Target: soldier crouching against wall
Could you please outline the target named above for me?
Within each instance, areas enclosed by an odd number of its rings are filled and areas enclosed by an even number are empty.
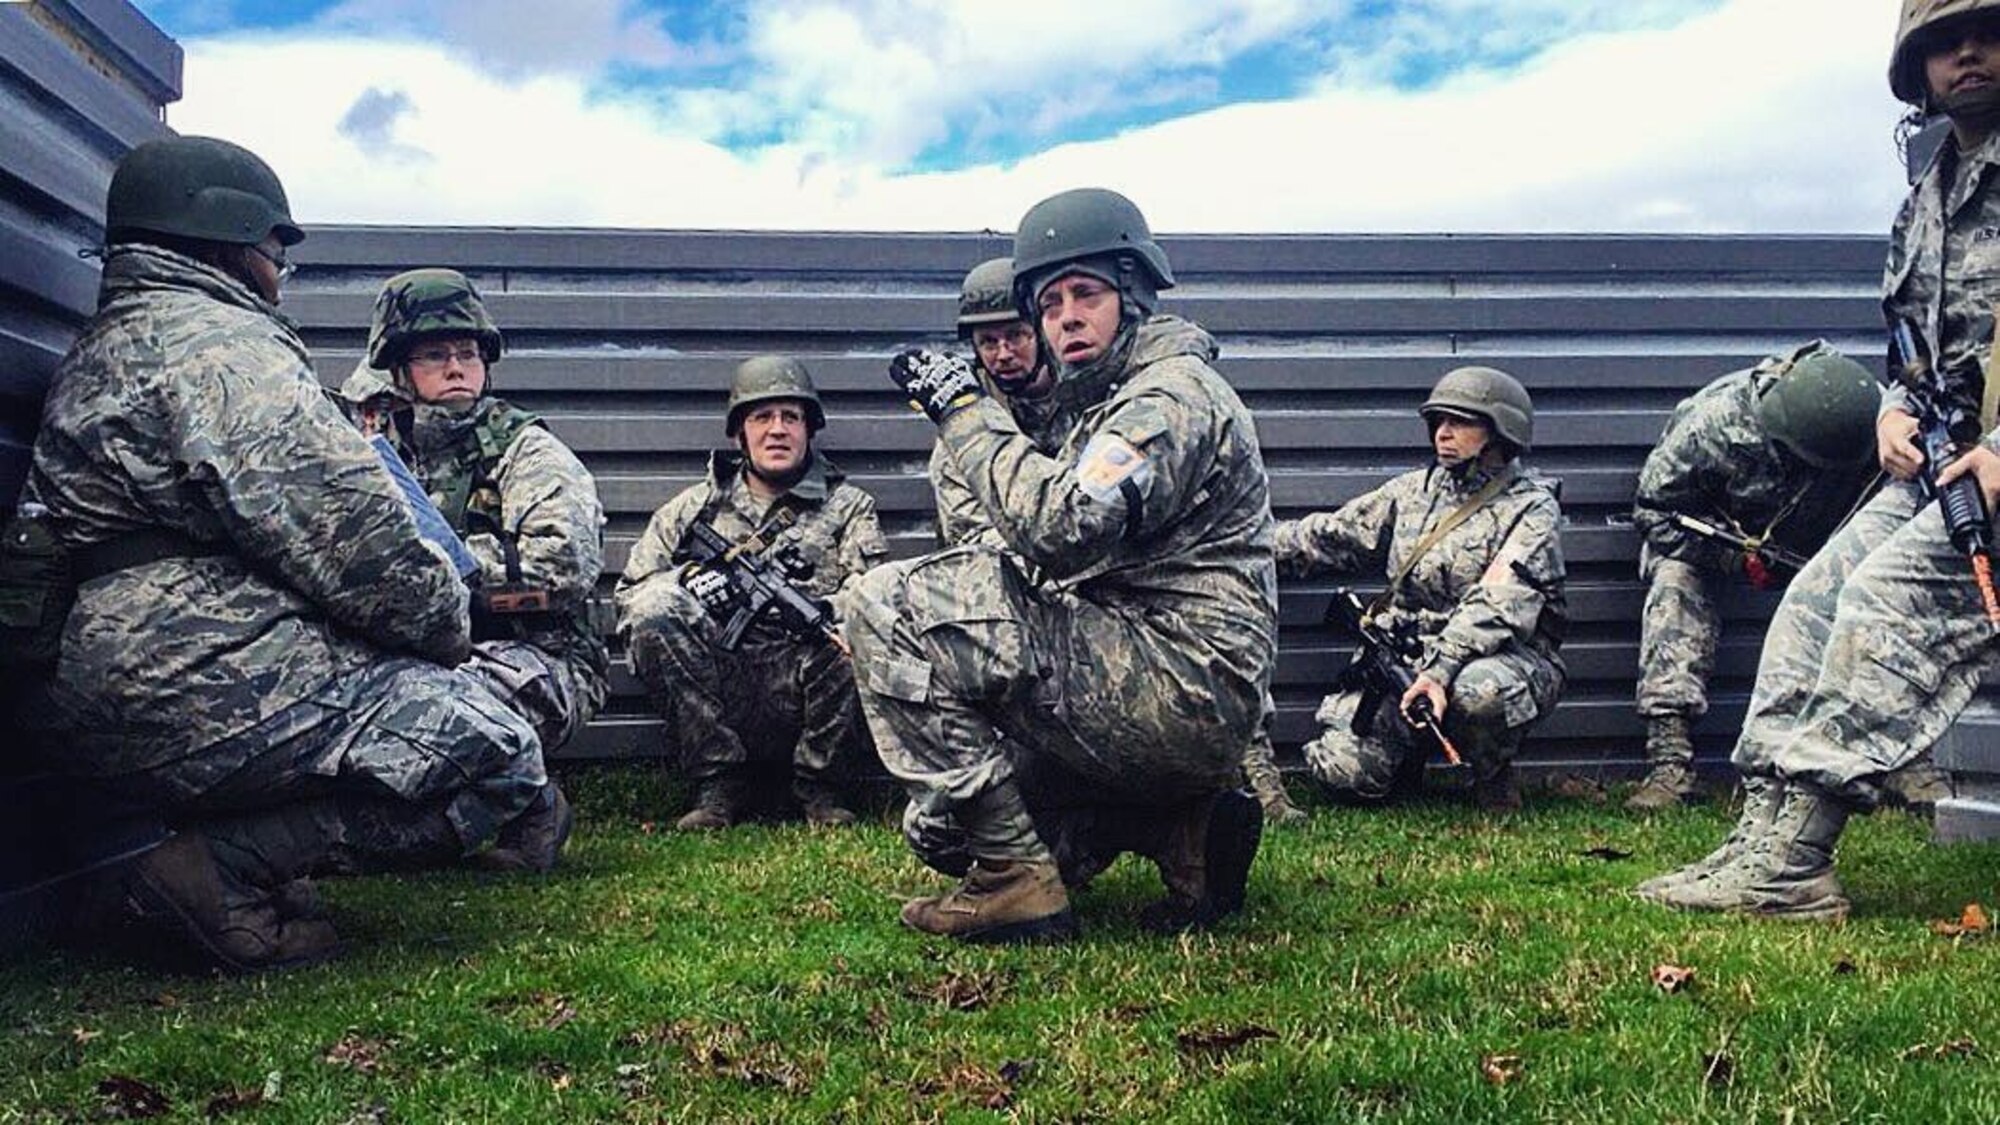
[[[962,282],[956,329],[961,340],[972,344],[976,371],[985,390],[1012,414],[1024,434],[1039,443],[1051,422],[1050,395],[1056,382],[1055,367],[1042,356],[1035,331],[1015,303],[1012,290],[1013,264],[1010,258],[993,258],[973,267]],[[942,441],[935,443],[930,464],[941,546],[952,546],[977,540],[1004,549],[1005,541],[995,531],[946,446]],[[1305,820],[1304,812],[1291,803],[1278,770],[1268,732],[1271,709],[1267,700],[1266,715],[1244,756],[1244,773],[1263,808],[1266,823],[1295,823]],[[910,805],[907,817],[918,817],[919,806]]]
[[[1437,740],[1403,719],[1421,695],[1473,772],[1477,799],[1483,808],[1506,811],[1520,805],[1511,762],[1527,729],[1554,708],[1565,679],[1558,649],[1566,628],[1565,572],[1560,541],[1561,516],[1554,490],[1524,473],[1517,458],[1532,445],[1533,404],[1518,380],[1495,368],[1463,367],[1445,374],[1419,411],[1431,430],[1435,464],[1407,473],[1329,513],[1315,513],[1277,528],[1275,554],[1286,573],[1389,574],[1388,588],[1370,606],[1371,623],[1412,641],[1415,680],[1401,698],[1383,697],[1376,714],[1354,722],[1366,692],[1356,688],[1329,694],[1316,714],[1323,732],[1303,749],[1313,777],[1342,799],[1371,802],[1388,796],[1401,778],[1420,778],[1424,761],[1438,750]]]
[[[1146,917],[1158,929],[1205,925],[1239,910],[1262,826],[1258,802],[1236,786],[1274,663],[1276,601],[1267,482],[1250,413],[1210,365],[1215,343],[1193,323],[1154,314],[1157,290],[1174,283],[1166,258],[1134,204],[1110,190],[1078,189],[1042,201],[1023,217],[1013,252],[1016,306],[1037,316],[1042,347],[1059,365],[1043,442],[1039,444],[956,357],[906,351],[891,364],[891,377],[929,417],[1006,550],[975,544],[880,568],[860,582],[849,627],[864,705],[883,759],[929,823],[948,828],[920,858],[964,880],[953,892],[905,904],[902,921],[923,932],[979,941],[1053,940],[1076,932],[1068,895],[1123,850],[1156,860],[1169,893]],[[1068,779],[1031,812],[1022,792],[1045,766]]]
[[[471,282],[455,270],[431,268],[408,271],[390,279],[377,294],[364,364],[340,388],[343,405],[365,434],[385,436],[479,566],[472,580],[473,654],[461,670],[483,677],[491,691],[534,724],[546,755],[560,747],[598,710],[607,692],[608,651],[590,621],[589,608],[603,564],[601,533],[604,516],[593,478],[570,449],[535,416],[491,394],[491,371],[504,353],[504,339]],[[570,815],[559,788],[552,782],[544,792],[563,824]],[[517,857],[505,849],[485,854],[488,866],[502,866]]]
[[[1781,585],[1820,548],[1878,477],[1872,438],[1880,390],[1874,375],[1821,340],[1714,380],[1678,405],[1638,476],[1634,521],[1642,536],[1640,570],[1648,585],[1641,622],[1638,711],[1647,723],[1648,776],[1624,804],[1631,811],[1651,811],[1679,804],[1697,795],[1690,724],[1704,713],[1722,625],[1718,599],[1725,581],[1739,578],[1759,590]]]
[[[792,795],[811,825],[845,825],[855,820],[842,791],[843,760],[861,734],[852,663],[838,642],[818,631],[802,636],[767,615],[756,620],[733,649],[724,639],[724,623],[745,609],[745,596],[721,565],[696,562],[685,539],[697,523],[772,563],[795,557],[795,587],[830,611],[835,597],[888,553],[873,501],[812,447],[827,419],[805,366],[793,358],[766,354],[743,361],[733,375],[725,430],[739,448],[712,454],[707,479],[677,495],[655,513],[630,557],[616,590],[620,625],[633,667],[665,714],[667,734],[697,792],[695,805],[675,826],[683,831],[723,829],[744,818],[767,794],[755,792],[755,773],[776,763],[785,769]]]
[[[55,763],[160,809],[177,833],[122,874],[101,905],[179,930],[220,967],[256,970],[329,956],[337,940],[304,880],[310,874],[446,863],[496,837],[546,868],[558,847],[537,735],[474,675],[456,669],[470,651],[467,593],[444,555],[421,539],[401,493],[372,450],[323,393],[300,339],[277,310],[287,248],[302,239],[276,175],[252,153],[222,141],[188,136],[143,144],[119,162],[108,193],[106,257],[100,308],[54,374],[28,486],[71,551],[80,583],[44,708],[61,749]]]

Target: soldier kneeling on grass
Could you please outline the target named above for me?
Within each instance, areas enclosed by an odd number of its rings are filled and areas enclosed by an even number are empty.
[[[713,530],[730,548],[792,575],[786,581],[823,611],[827,627],[837,633],[839,596],[888,553],[873,501],[814,448],[814,437],[827,423],[820,399],[805,366],[794,358],[766,354],[746,359],[734,372],[724,428],[738,448],[712,454],[707,477],[658,509],[633,551],[615,591],[620,623],[633,668],[664,714],[668,740],[697,791],[695,805],[675,825],[685,831],[724,829],[742,819],[773,793],[762,792],[759,774],[775,767],[811,825],[843,825],[855,821],[842,790],[846,757],[863,745],[852,661],[826,628],[789,628],[783,613],[758,613],[724,559],[706,559],[689,539],[696,524]],[[740,637],[729,634],[730,624],[748,612]]]

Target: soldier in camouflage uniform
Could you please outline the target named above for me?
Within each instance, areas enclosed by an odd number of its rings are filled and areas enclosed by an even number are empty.
[[[35,448],[29,490],[72,551],[80,586],[46,696],[58,765],[160,809],[178,833],[117,878],[119,906],[177,929],[220,965],[237,969],[281,966],[330,955],[337,943],[303,879],[318,872],[447,863],[497,836],[521,864],[552,866],[562,842],[534,729],[459,665],[471,649],[466,590],[443,555],[421,539],[401,494],[375,453],[322,392],[299,336],[276,309],[287,247],[301,240],[277,176],[256,156],[227,142],[187,136],[140,145],[117,165],[107,203],[108,246],[99,310],[55,373]]]
[[[1689,727],[1707,708],[1706,682],[1713,668],[1722,624],[1718,602],[1723,582],[1739,576],[1758,589],[1771,588],[1786,577],[1764,554],[1717,541],[1683,525],[1676,516],[1692,517],[1748,541],[1808,557],[1818,550],[1877,477],[1872,438],[1879,386],[1870,372],[1820,340],[1714,380],[1678,406],[1639,473],[1634,521],[1642,536],[1640,572],[1648,587],[1641,622],[1638,712],[1647,721],[1649,775],[1625,803],[1628,810],[1652,811],[1690,800],[1697,792]]]
[[[1013,269],[1011,258],[994,258],[976,265],[963,280],[956,326],[960,340],[972,343],[977,373],[986,392],[1013,414],[1023,433],[1039,442],[1046,422],[1044,415],[1055,380],[1054,366],[1043,362],[1034,330],[1015,305],[1012,291]],[[1005,547],[946,446],[942,441],[935,443],[929,468],[937,506],[940,544],[948,546],[978,540]],[[1266,823],[1295,824],[1307,818],[1291,801],[1276,764],[1268,731],[1272,708],[1267,700],[1265,717],[1244,756],[1245,776],[1263,807]],[[917,816],[917,806],[911,805],[907,815]]]
[[[1261,808],[1239,785],[1242,751],[1256,727],[1274,659],[1276,602],[1267,485],[1251,415],[1210,364],[1216,346],[1198,326],[1155,312],[1156,292],[1174,279],[1138,208],[1115,192],[1085,188],[1045,199],[1023,217],[1014,252],[1016,306],[1037,312],[1041,350],[1060,364],[1039,443],[956,357],[906,351],[891,363],[891,377],[939,427],[939,437],[1007,550],[975,543],[877,569],[859,584],[849,625],[864,705],[886,766],[906,787],[924,822],[951,827],[949,840],[915,840],[925,861],[965,876],[954,892],[905,904],[903,922],[924,932],[986,942],[1059,938],[1075,932],[1068,893],[1123,849],[1156,860],[1169,894],[1146,918],[1160,929],[1204,925],[1239,910],[1261,830]],[[1036,781],[1054,771],[1067,779],[1058,787]],[[1024,789],[1043,793],[1031,817]],[[921,850],[954,848],[958,859]]]
[[[1965,556],[1952,546],[1939,508],[1910,483],[1923,467],[1923,451],[1911,440],[1918,424],[1899,386],[1885,394],[1876,430],[1881,465],[1896,480],[1875,496],[1792,580],[1769,631],[1746,723],[1733,758],[1745,776],[1746,802],[1735,828],[1715,852],[1676,872],[1640,884],[1640,895],[1676,908],[1808,919],[1841,919],[1851,907],[1834,869],[1834,849],[1850,815],[1875,807],[1884,777],[1933,745],[1964,708],[1995,659],[1995,626],[1988,619]],[[1910,192],[1895,223],[1885,272],[1884,309],[1892,324],[1907,319],[1946,381],[1947,393],[1972,423],[1954,435],[1964,451],[1941,472],[1942,482],[1973,475],[1991,506],[2000,496],[2000,458],[1992,444],[1994,304],[2000,297],[2000,11],[2000,0],[1905,0],[1890,71],[1892,89],[1904,102],[1949,115],[1952,130]]]
[[[471,282],[455,270],[430,268],[403,272],[385,283],[375,302],[366,358],[339,390],[344,406],[365,433],[385,435],[478,563],[473,600],[474,652],[463,670],[485,677],[491,690],[535,725],[546,754],[563,745],[600,707],[607,692],[608,652],[588,613],[603,564],[601,529],[605,518],[591,473],[539,418],[491,394],[490,371],[504,353],[504,339]]]
[[[812,448],[812,438],[826,423],[821,403],[803,363],[770,354],[744,360],[734,373],[725,429],[739,449],[712,454],[707,478],[660,507],[632,552],[614,595],[632,666],[663,711],[669,736],[698,792],[695,806],[676,823],[680,830],[721,830],[741,819],[764,794],[753,792],[755,768],[781,763],[808,823],[840,826],[855,821],[841,793],[840,774],[861,730],[851,659],[823,637],[799,638],[767,620],[752,626],[737,652],[719,645],[720,624],[736,611],[738,594],[719,571],[693,563],[680,546],[691,524],[705,523],[734,544],[755,536],[767,544],[766,558],[794,544],[812,569],[802,588],[814,598],[835,599],[888,553],[873,499]]]
[[[1489,367],[1465,367],[1446,373],[1420,411],[1430,430],[1437,463],[1405,474],[1331,512],[1310,515],[1277,528],[1275,556],[1287,573],[1389,574],[1389,589],[1375,601],[1370,617],[1389,631],[1411,630],[1422,648],[1415,683],[1400,701],[1387,699],[1359,737],[1350,729],[1363,694],[1358,688],[1329,694],[1316,714],[1323,732],[1303,749],[1313,776],[1344,800],[1379,801],[1436,749],[1433,739],[1400,718],[1421,692],[1473,771],[1478,799],[1485,808],[1507,811],[1520,805],[1511,762],[1526,730],[1555,707],[1566,673],[1557,652],[1566,628],[1565,572],[1560,540],[1562,518],[1554,489],[1524,473],[1517,459],[1532,443],[1533,409],[1528,394],[1510,375]]]

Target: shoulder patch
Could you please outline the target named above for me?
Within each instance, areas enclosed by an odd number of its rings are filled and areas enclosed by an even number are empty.
[[[1151,481],[1153,466],[1142,451],[1120,435],[1104,432],[1092,437],[1083,450],[1076,465],[1076,472],[1080,485],[1089,496],[1102,503],[1111,503],[1123,489],[1139,490]]]

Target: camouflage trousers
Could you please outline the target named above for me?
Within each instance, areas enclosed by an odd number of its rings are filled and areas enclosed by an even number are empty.
[[[553,640],[494,640],[478,642],[463,669],[481,677],[488,689],[534,726],[545,754],[551,754],[567,742],[600,708],[608,692],[608,656],[602,643],[591,637],[588,641]]]
[[[1641,572],[1648,585],[1641,616],[1637,712],[1646,719],[1683,715],[1691,721],[1707,713],[1707,683],[1713,672],[1722,624],[1718,600],[1724,576],[1679,559],[1656,555],[1648,548],[1642,550]]]
[[[741,772],[745,766],[790,763],[794,784],[806,788],[834,784],[862,730],[852,663],[830,642],[797,640],[756,626],[736,653],[726,652],[716,645],[717,624],[693,595],[673,583],[653,583],[627,608],[627,648],[634,672],[647,687],[665,718],[668,735],[690,780],[698,784]]]
[[[1790,584],[1768,631],[1746,720],[1732,759],[1742,772],[1800,778],[1834,792],[1860,808],[1878,802],[1883,777],[1927,752],[1969,703],[1983,673],[1995,665],[1995,627],[1987,620],[1968,560],[1951,546],[1937,504],[1924,502],[1913,485],[1891,484],[1860,510]]]
[[[272,825],[295,822],[299,809],[310,809],[323,847],[341,846],[367,860],[349,865],[377,869],[445,859],[448,852],[470,853],[529,805],[547,782],[540,745],[531,725],[486,689],[480,676],[413,658],[393,656],[328,683],[308,698],[238,735],[160,768],[99,779],[119,792],[161,809],[169,822],[183,828],[230,824],[234,833],[254,835]]]
[[[961,833],[965,851],[983,860],[1041,859],[1070,847],[1058,837],[1089,822],[1164,823],[1170,811],[1240,784],[1242,755],[1256,727],[1265,685],[1219,677],[1207,657],[1159,635],[1144,613],[1032,587],[1001,551],[970,545],[872,570],[856,590],[847,634],[854,647],[863,706],[885,766],[910,792],[909,835]],[[1098,856],[1134,847],[1122,830],[1077,846]]]
[[[1497,775],[1514,757],[1528,728],[1552,710],[1562,690],[1563,675],[1553,663],[1531,652],[1513,652],[1472,660],[1461,669],[1448,690],[1444,727],[1475,776],[1484,779]],[[1396,711],[1397,699],[1383,698],[1364,738],[1353,733],[1351,724],[1363,698],[1360,691],[1341,691],[1324,698],[1315,716],[1323,730],[1302,749],[1313,778],[1345,800],[1374,801],[1389,796],[1402,772],[1439,753],[1433,737],[1410,726]]]

